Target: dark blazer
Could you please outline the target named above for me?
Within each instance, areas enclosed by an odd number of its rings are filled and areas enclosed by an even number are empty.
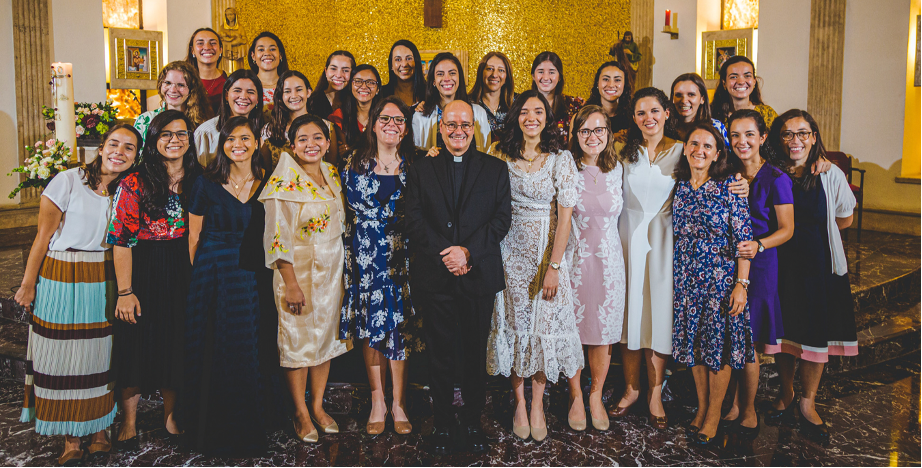
[[[450,153],[443,149],[438,156],[421,158],[411,165],[408,175],[405,218],[409,237],[409,247],[412,254],[410,276],[411,290],[449,294],[459,292],[478,296],[495,294],[505,288],[505,283],[500,244],[510,228],[511,218],[511,196],[508,170],[504,162],[472,148],[464,157],[468,158],[466,172],[460,194],[457,219],[454,214],[448,169]],[[457,277],[448,271],[439,253],[454,244],[467,248],[471,256],[470,264],[472,268],[467,274]]]

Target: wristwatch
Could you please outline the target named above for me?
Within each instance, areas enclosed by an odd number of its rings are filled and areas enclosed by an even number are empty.
[[[764,251],[765,249],[764,245],[760,242],[762,241],[758,239],[756,241],[758,244],[758,252],[760,253]]]
[[[560,268],[560,264],[556,262],[550,262],[549,266],[553,269],[555,270],[559,270]]]

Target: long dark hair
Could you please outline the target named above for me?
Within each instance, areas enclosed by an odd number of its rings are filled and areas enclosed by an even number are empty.
[[[286,139],[286,129],[292,112],[284,102],[284,84],[287,79],[294,77],[303,81],[308,92],[312,90],[310,83],[306,76],[296,70],[288,70],[280,75],[275,91],[273,99],[274,105],[267,127],[268,141],[272,144],[278,147],[282,147],[288,143]],[[309,97],[305,103],[305,107],[309,110]]]
[[[190,63],[198,73],[198,62],[194,55],[194,41],[198,33],[205,31],[209,32],[215,35],[217,38],[218,43],[221,48],[222,52],[216,63],[216,67],[220,69],[221,60],[223,59],[223,42],[220,35],[211,28],[205,27],[195,30],[191,36],[188,44],[186,62]]]
[[[399,79],[393,70],[393,61],[394,49],[398,46],[403,46],[409,49],[413,55],[414,59],[414,71],[412,79],[413,99],[416,103],[424,100],[426,95],[426,77],[423,73],[422,68],[422,60],[418,49],[413,42],[403,39],[395,42],[391,47],[388,58],[388,75],[389,79],[386,87],[382,87],[382,93],[387,93],[392,94],[396,89],[396,85]]]
[[[511,63],[507,56],[501,52],[495,51],[490,51],[483,57],[478,65],[475,81],[468,95],[470,98],[478,103],[482,101],[482,96],[486,88],[483,77],[485,68],[489,60],[494,57],[498,58],[503,62],[506,69],[506,80],[501,89],[500,96],[500,102],[508,108],[512,105],[513,100],[515,96],[514,89],[514,81]]]
[[[240,127],[247,127],[253,134],[256,147],[251,158],[251,169],[253,176],[256,181],[262,180],[264,174],[263,159],[260,155],[259,150],[259,137],[258,130],[253,127],[253,123],[245,117],[241,116],[235,116],[227,121],[221,128],[218,143],[218,148],[216,156],[204,170],[204,176],[216,183],[223,185],[228,182],[231,167],[234,163],[225,153],[224,146],[233,131]]]
[[[408,167],[415,155],[416,150],[413,138],[412,125],[413,110],[408,107],[396,96],[388,96],[377,102],[369,112],[369,121],[363,133],[363,142],[354,152],[348,166],[354,173],[365,174],[371,170],[371,161],[375,159],[378,151],[377,136],[374,130],[378,118],[382,113],[387,104],[393,104],[397,106],[401,113],[406,119],[405,127],[407,132],[404,136],[398,148],[398,154],[403,160],[402,164]]]
[[[244,69],[239,69],[231,74],[227,79],[223,87],[222,102],[217,126],[222,129],[225,122],[233,116],[228,100],[228,93],[237,81],[245,79],[249,80],[254,84],[257,93],[256,100],[256,107],[248,113],[248,117],[256,128],[261,128],[263,108],[263,104],[262,97],[263,91],[261,82],[253,71]]]
[[[752,61],[748,57],[737,55],[726,60],[720,68],[719,73],[719,82],[715,90],[713,101],[711,105],[711,117],[724,122],[733,111],[733,105],[732,98],[726,88],[727,71],[729,66],[738,63],[747,63],[753,71],[754,79],[754,84],[753,89],[749,97],[750,102],[754,105],[758,105],[763,104],[760,89],[760,79],[755,73],[755,67]]]
[[[188,148],[182,159],[183,176],[179,183],[182,188],[181,197],[185,198],[190,192],[194,181],[201,173],[201,167],[197,160],[196,149],[192,124],[188,117],[178,110],[165,110],[153,118],[149,126],[141,156],[142,160],[138,172],[138,176],[142,189],[140,205],[149,214],[158,215],[164,212],[170,196],[170,178],[164,158],[157,148],[160,134],[166,126],[177,120],[183,120],[189,133]]]
[[[276,43],[280,57],[280,61],[276,73],[280,75],[289,70],[289,66],[284,46],[279,37],[272,32],[264,31],[258,35],[252,40],[251,45],[247,54],[247,59],[250,70],[258,74],[259,68],[252,56],[256,49],[257,41],[262,38],[270,38]]]
[[[425,97],[422,114],[427,117],[433,112],[441,101],[441,96],[434,84],[436,66],[442,62],[447,60],[451,61],[456,65],[458,72],[458,81],[454,100],[461,100],[470,103],[466,90],[464,70],[459,59],[449,52],[443,52],[436,55],[430,63],[427,76]]]
[[[711,124],[711,112],[708,95],[707,88],[701,76],[696,73],[686,73],[678,76],[673,82],[670,88],[670,101],[674,102],[675,94],[675,87],[681,82],[692,82],[698,89],[699,94],[703,100],[697,111],[693,124],[704,123]]]
[[[606,148],[599,154],[598,161],[598,166],[601,172],[606,173],[614,169],[618,163],[618,155],[614,145],[614,137],[609,120],[601,106],[591,104],[587,104],[576,113],[570,131],[569,149],[579,171],[585,167],[582,161],[584,154],[579,142],[578,132],[588,119],[592,115],[596,113],[601,114],[604,118],[605,127],[608,131]]]
[[[360,138],[362,133],[359,131],[358,112],[358,102],[353,93],[355,89],[353,85],[357,73],[368,70],[372,72],[379,84],[379,87],[371,91],[379,91],[374,95],[370,104],[372,108],[381,99],[380,86],[381,79],[378,71],[374,66],[367,64],[361,64],[354,69],[348,83],[349,92],[342,94],[341,98],[342,126],[345,142],[351,146]],[[374,122],[369,118],[368,124],[373,125]]]
[[[647,87],[639,90],[635,93],[631,101],[631,116],[636,111],[636,107],[639,100],[648,97],[655,97],[664,110],[669,112],[669,116],[664,125],[664,137],[670,137],[676,133],[676,113],[672,103],[661,89],[653,87]],[[644,136],[635,121],[628,129],[626,139],[626,143],[622,148],[619,154],[622,160],[630,163],[634,163],[638,161],[638,153],[645,140]]]
[[[351,52],[343,50],[336,50],[328,56],[323,69],[317,83],[316,92],[311,97],[310,108],[314,108],[313,101],[319,99],[327,99],[325,93],[329,85],[329,81],[326,76],[326,70],[329,66],[333,57],[340,56],[345,56],[351,61],[351,69],[354,69],[356,65],[355,58]],[[344,88],[341,92],[344,91],[349,92],[348,88]],[[328,116],[319,116],[325,118]],[[351,81],[351,73],[349,78]],[[339,98],[343,98],[341,94]]]
[[[542,62],[549,61],[557,69],[559,78],[553,93],[554,95],[554,106],[553,111],[554,115],[561,116],[566,115],[566,104],[563,99],[557,99],[563,95],[564,83],[564,71],[562,61],[558,54],[549,51],[545,51],[538,54],[534,60],[531,67],[531,75],[534,76],[535,71]],[[536,83],[533,77],[531,90],[537,90],[537,83]]]
[[[775,118],[769,132],[768,142],[772,149],[778,156],[779,163],[777,166],[787,171],[794,182],[799,184],[806,190],[812,190],[815,186],[818,175],[813,174],[809,169],[822,157],[826,157],[826,150],[821,138],[819,125],[816,121],[806,110],[792,109]],[[793,173],[794,165],[787,152],[781,137],[781,132],[786,122],[797,117],[803,118],[810,126],[815,138],[815,142],[811,149],[804,166],[807,168],[802,177],[795,177]]]
[[[293,121],[289,129],[288,134],[290,144],[293,148],[297,133],[297,131],[302,127],[312,123],[319,127],[322,133],[329,142],[331,140],[329,128],[322,119],[311,114],[306,114],[298,117]]]
[[[520,127],[518,119],[526,102],[531,98],[539,98],[545,110],[546,118],[545,126],[540,135],[539,149],[546,153],[558,152],[561,148],[556,128],[554,115],[546,98],[536,88],[521,93],[514,101],[503,123],[504,127],[500,140],[497,144],[497,149],[505,155],[509,160],[523,159],[524,135]]]
[[[85,184],[93,190],[99,185],[102,174],[102,169],[103,151],[106,144],[114,132],[118,130],[126,130],[131,132],[136,138],[135,146],[136,150],[135,159],[136,164],[141,152],[143,139],[140,133],[136,128],[129,124],[121,123],[113,126],[103,135],[101,143],[98,148],[98,156],[91,162],[81,167],[85,177]],[[106,187],[107,193],[111,194],[114,193],[123,176],[132,171],[130,168],[116,176]]]
[[[729,136],[731,127],[734,121],[745,119],[752,119],[755,123],[759,132],[760,136],[768,136],[769,130],[762,116],[759,112],[752,109],[742,109],[732,113],[728,119],[726,127]],[[765,143],[760,146],[759,151],[759,157],[777,167],[783,167],[784,163],[780,159],[769,143],[767,137]],[[742,166],[742,162],[730,148],[728,150],[728,157],[732,159],[737,159]]]
[[[723,136],[711,123],[698,123],[693,127],[689,133],[689,139],[692,134],[697,131],[703,131],[708,133],[715,139],[715,146],[717,153],[717,158],[708,169],[708,174],[710,178],[716,181],[722,181],[740,170],[738,163],[738,159],[729,159]],[[691,176],[691,171],[687,156],[683,155],[676,164],[675,175],[677,180],[686,181],[690,180]]]
[[[632,83],[624,66],[616,61],[610,61],[604,63],[598,68],[594,78],[593,85],[588,99],[586,105],[596,105],[601,107],[602,103],[601,94],[598,84],[602,72],[605,68],[614,67],[620,70],[624,77],[624,82],[622,90],[622,94],[618,99],[618,103],[616,109],[616,115],[630,115],[632,111],[631,107]]]

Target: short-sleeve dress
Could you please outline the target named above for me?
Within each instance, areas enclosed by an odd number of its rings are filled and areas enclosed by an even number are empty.
[[[510,230],[501,243],[501,251],[507,288],[497,293],[487,351],[487,370],[492,375],[501,374],[508,377],[513,372],[520,377],[529,377],[539,372],[544,373],[548,380],[556,382],[560,374],[571,377],[584,365],[581,339],[576,321],[570,275],[570,259],[565,255],[560,264],[558,292],[552,300],[545,300],[542,296],[543,281],[549,266],[557,225],[557,204],[566,207],[573,207],[579,202],[576,187],[577,169],[569,150],[548,154],[542,167],[534,173],[527,173],[519,169],[512,160],[507,160],[511,186],[512,214]]]
[[[342,240],[344,217],[340,181],[334,166],[323,161],[325,188],[318,187],[288,153],[282,153],[276,168],[259,197],[266,209],[266,225],[263,240],[266,265],[274,270],[273,293],[279,320],[278,331],[278,345],[281,367],[300,368],[317,366],[350,350],[352,346],[351,340],[339,340],[340,311],[343,295],[344,244]],[[306,302],[299,316],[291,312],[286,301],[286,286],[277,266],[279,259],[291,263]]]
[[[673,356],[677,363],[693,366],[703,364],[715,372],[727,365],[740,370],[745,364],[754,362],[755,355],[752,339],[748,306],[737,316],[729,316],[729,298],[736,281],[736,260],[739,255],[737,247],[739,242],[752,240],[747,200],[730,193],[729,186],[733,179],[729,178],[722,181],[709,180],[697,189],[693,189],[689,181],[678,182],[673,202],[674,246],[674,291]]]
[[[265,267],[262,242],[265,225],[265,209],[257,198],[265,182],[261,183],[253,196],[245,202],[239,201],[220,184],[203,176],[198,178],[193,188],[189,213],[202,217],[202,227],[193,265],[186,317],[186,359],[184,397],[186,412],[183,426],[196,450],[209,453],[240,453],[247,450],[259,450],[265,447],[264,377],[261,364],[271,352],[271,361],[277,366],[275,341],[276,319],[272,290],[272,271]]]
[[[116,192],[106,242],[116,246],[131,248],[132,260],[132,279],[131,286],[143,313],[136,317],[136,325],[116,319],[114,323],[114,361],[116,369],[116,383],[121,388],[139,387],[145,392],[163,388],[173,389],[182,384],[184,356],[184,323],[187,294],[191,270],[188,247],[186,197],[170,192],[166,205],[152,213],[140,203],[144,189],[138,172],[125,177],[120,183]]]
[[[572,256],[571,282],[573,286],[575,311],[582,345],[607,345],[619,342],[622,335],[626,283],[623,250],[618,230],[618,220],[623,205],[622,190],[623,165],[619,164],[605,174],[597,166],[584,166],[579,173],[576,186],[579,198],[573,212],[571,233],[568,242],[568,256]]]

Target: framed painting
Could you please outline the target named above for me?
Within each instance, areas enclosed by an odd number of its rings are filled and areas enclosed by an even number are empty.
[[[732,30],[702,32],[702,66],[701,75],[709,89],[715,89],[719,81],[719,71],[724,62],[731,57],[739,55],[745,56],[752,61],[754,53],[754,29],[738,29]]]
[[[429,65],[436,55],[443,52],[447,52],[451,53],[457,57],[461,63],[463,70],[461,71],[467,78],[468,58],[467,50],[421,50],[420,55],[424,75],[428,74]]]
[[[156,89],[157,80],[163,61],[163,47],[162,32],[130,29],[107,28],[107,54],[109,65],[107,76],[111,89]]]

